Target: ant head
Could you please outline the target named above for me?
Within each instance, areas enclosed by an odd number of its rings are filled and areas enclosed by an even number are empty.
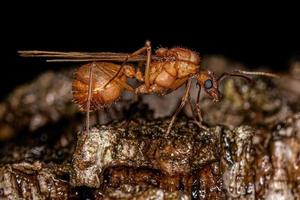
[[[217,102],[220,100],[221,96],[221,95],[218,89],[218,80],[213,72],[209,70],[203,70],[205,71],[200,71],[196,76],[198,83],[202,88],[204,88],[205,91],[212,99],[213,97],[213,101]]]

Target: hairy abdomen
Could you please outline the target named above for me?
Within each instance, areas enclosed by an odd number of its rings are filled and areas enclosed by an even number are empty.
[[[74,74],[74,80],[72,86],[73,101],[79,106],[80,110],[85,111],[87,110],[88,97],[89,85],[89,71],[93,64],[92,75],[92,90],[90,105],[90,111],[101,109],[103,107],[110,105],[118,99],[122,92],[123,87],[117,83],[117,81],[113,80],[104,88],[104,86],[111,78],[115,74],[120,66],[112,63],[99,62],[97,63],[91,63],[84,65],[77,70]],[[125,77],[122,77],[121,80],[118,77],[118,81],[126,81]]]

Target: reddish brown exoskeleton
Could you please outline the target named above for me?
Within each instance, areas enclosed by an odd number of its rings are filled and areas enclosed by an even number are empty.
[[[202,120],[200,108],[200,95],[201,87],[216,102],[220,100],[219,83],[225,76],[238,76],[250,80],[247,75],[260,75],[272,77],[277,77],[277,75],[264,72],[252,72],[242,71],[226,72],[218,78],[211,70],[200,70],[200,57],[198,53],[184,48],[160,48],[151,56],[151,45],[147,40],[145,46],[131,54],[103,52],[97,53],[69,52],[30,51],[20,51],[20,56],[33,57],[47,57],[52,59],[47,61],[58,62],[91,62],[80,67],[75,73],[72,90],[74,100],[79,106],[81,110],[86,111],[87,117],[86,127],[89,131],[89,112],[110,105],[117,100],[125,89],[138,94],[146,94],[153,93],[163,95],[170,93],[186,83],[186,88],[180,104],[171,119],[167,132],[170,132],[177,115],[181,110],[189,99],[191,84],[194,77],[197,81],[199,87],[197,96],[196,109],[199,122],[197,123],[200,127],[205,128],[201,123]],[[127,83],[128,78],[135,78],[141,83],[136,89]],[[140,65],[136,68],[125,63],[132,62],[146,63],[144,73],[142,71]],[[111,62],[122,62],[122,64],[115,64]]]

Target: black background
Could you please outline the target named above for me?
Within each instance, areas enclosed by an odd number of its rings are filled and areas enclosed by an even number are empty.
[[[196,4],[187,1],[163,5],[153,2],[143,5],[131,4],[115,2],[111,5],[98,4],[85,6],[78,3],[74,8],[75,3],[71,1],[68,5],[54,4],[41,4],[16,3],[7,7],[7,13],[2,13],[1,19],[2,23],[1,34],[1,71],[0,98],[6,97],[7,93],[19,84],[29,81],[38,74],[47,69],[58,70],[70,64],[49,64],[40,59],[19,58],[16,50],[30,50],[34,49],[43,50],[86,51],[104,51],[131,52],[142,46],[147,38],[151,40],[153,48],[178,46],[187,47],[197,51],[202,55],[215,54],[221,54],[252,67],[266,66],[276,70],[288,70],[289,60],[297,58],[300,54],[300,33],[298,29],[300,19],[297,12],[297,6],[290,5],[286,7],[279,4],[275,10],[273,3],[265,6],[257,5],[244,5],[237,8],[229,6]]]

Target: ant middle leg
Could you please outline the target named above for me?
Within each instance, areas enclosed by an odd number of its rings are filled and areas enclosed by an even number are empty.
[[[197,96],[196,103],[196,108],[198,120],[195,120],[194,123],[196,123],[199,127],[200,128],[204,130],[208,131],[208,128],[202,124],[203,119],[202,116],[200,105],[200,100],[201,86],[199,85]]]
[[[207,131],[208,131],[208,128],[204,125],[202,123],[203,120],[202,119],[201,111],[200,106],[200,94],[201,88],[199,88],[198,92],[196,106],[194,102],[193,103],[189,94],[188,102],[192,111],[193,120],[192,122],[196,124],[199,128],[204,130]]]
[[[177,116],[182,109],[186,103],[188,99],[191,86],[191,79],[189,79],[187,83],[186,89],[184,94],[181,100],[180,106],[176,109],[175,113],[174,113],[170,122],[166,133],[169,134],[173,125],[175,121]]]
[[[192,113],[193,120],[196,121],[197,121],[197,116],[195,114],[195,105],[191,98],[190,94],[187,101],[187,103],[188,103]]]
[[[225,72],[219,76],[217,80],[219,84],[225,77],[232,76],[239,77],[244,79],[250,82],[253,80],[249,77],[241,73],[239,72],[241,71],[235,70],[237,71],[229,72]]]

